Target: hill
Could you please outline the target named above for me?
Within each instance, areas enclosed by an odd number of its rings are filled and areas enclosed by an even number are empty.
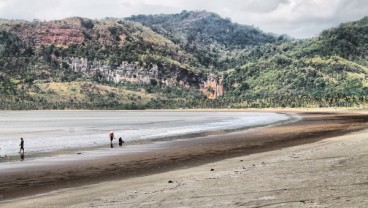
[[[217,14],[205,11],[184,11],[178,14],[143,15],[139,15],[133,16],[127,19],[137,22],[139,22],[176,43],[187,52],[193,54],[203,66],[215,70],[225,70],[231,66],[235,54],[240,51],[255,46],[263,45],[267,43],[274,43],[286,40],[285,36],[280,36],[265,33],[253,26],[243,25],[232,23],[230,19],[222,18]]]
[[[368,29],[367,18],[363,18],[362,20],[354,22],[342,24],[338,27],[323,31],[318,37],[310,39],[270,45],[254,48],[247,54],[243,58],[248,60],[248,63],[234,68],[225,73],[224,84],[228,98],[235,97],[241,100],[239,105],[259,105],[264,107],[271,106],[293,106],[297,107],[330,106],[354,106],[365,105],[368,92],[367,74],[368,72],[368,63],[366,58],[368,54],[367,36],[366,36]],[[253,53],[257,54],[255,59]],[[248,102],[252,100],[255,102]]]
[[[33,90],[37,83],[68,83],[76,81],[81,82],[93,82],[100,85],[119,85],[118,88],[127,88],[142,91],[146,94],[154,94],[151,102],[162,103],[160,99],[172,99],[173,96],[183,100],[182,94],[192,93],[192,98],[206,99],[206,95],[210,97],[215,93],[207,91],[207,86],[216,85],[218,80],[215,75],[204,72],[195,61],[191,61],[192,55],[186,53],[171,41],[145,27],[137,23],[120,19],[109,18],[101,20],[92,20],[76,17],[61,20],[46,22],[2,21],[0,25],[0,64],[1,68],[0,73],[2,100],[3,106],[17,106],[21,109],[26,108],[22,103],[37,102],[43,94],[48,92]],[[50,100],[42,101],[45,105],[39,108],[47,108],[56,102],[60,103],[60,108],[74,107],[73,98],[68,98],[69,102],[62,104],[57,101]],[[112,104],[107,108],[124,108],[126,103],[122,103],[121,96],[110,98]],[[87,102],[82,99],[76,102]],[[86,94],[87,97],[95,96]],[[147,105],[153,107],[156,105]]]
[[[342,24],[338,27],[323,31],[318,37],[304,40],[294,40],[287,37],[264,33],[255,27],[236,24],[213,13],[202,11],[183,11],[182,13],[169,15],[138,15],[126,19],[108,18],[97,20],[75,17],[52,21],[42,21],[0,20],[0,109],[127,109],[217,107],[281,107],[352,106],[366,106],[368,91],[367,75],[368,71],[367,52],[368,17],[359,21]]]

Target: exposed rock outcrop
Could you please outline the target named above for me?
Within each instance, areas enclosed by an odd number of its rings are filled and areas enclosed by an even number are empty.
[[[208,96],[208,98],[213,99],[223,95],[222,79],[213,74],[195,73],[186,69],[174,65],[156,64],[141,65],[138,63],[132,63],[124,62],[117,64],[118,63],[113,64],[95,60],[93,61],[89,61],[85,58],[78,58],[74,57],[70,58],[59,59],[58,61],[66,62],[73,71],[92,76],[99,72],[103,74],[108,80],[116,83],[121,82],[126,82],[146,84],[157,84],[170,86],[171,85],[179,85],[185,87],[192,87],[197,89]]]

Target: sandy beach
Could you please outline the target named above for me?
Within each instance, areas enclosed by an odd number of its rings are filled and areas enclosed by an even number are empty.
[[[67,162],[30,167],[25,170],[17,169],[0,173],[0,207],[226,207],[368,207],[367,193],[368,177],[368,129],[368,115],[362,113],[346,112],[342,113],[314,112],[288,112],[300,115],[301,119],[295,122],[262,128],[252,129],[220,135],[210,135],[202,137],[169,142],[162,148],[140,153],[89,160],[74,160]]]

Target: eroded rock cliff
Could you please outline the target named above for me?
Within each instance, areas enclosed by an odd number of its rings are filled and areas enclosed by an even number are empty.
[[[117,64],[113,64],[102,61],[94,60],[89,62],[87,58],[70,57],[72,58],[58,58],[57,61],[67,63],[68,65],[73,71],[85,74],[91,76],[95,76],[97,72],[101,74],[108,80],[116,83],[123,82],[128,82],[140,84],[165,85],[169,86],[172,85],[179,85],[187,88],[191,87],[199,90],[211,99],[215,99],[218,97],[223,95],[222,79],[213,74],[199,73],[195,73],[184,68],[179,67],[175,65],[163,64],[148,64],[142,65],[138,63],[129,63],[125,61]]]

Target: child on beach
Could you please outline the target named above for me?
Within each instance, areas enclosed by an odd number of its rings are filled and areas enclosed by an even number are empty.
[[[119,146],[123,146],[122,145],[124,142],[120,136],[119,138]]]

